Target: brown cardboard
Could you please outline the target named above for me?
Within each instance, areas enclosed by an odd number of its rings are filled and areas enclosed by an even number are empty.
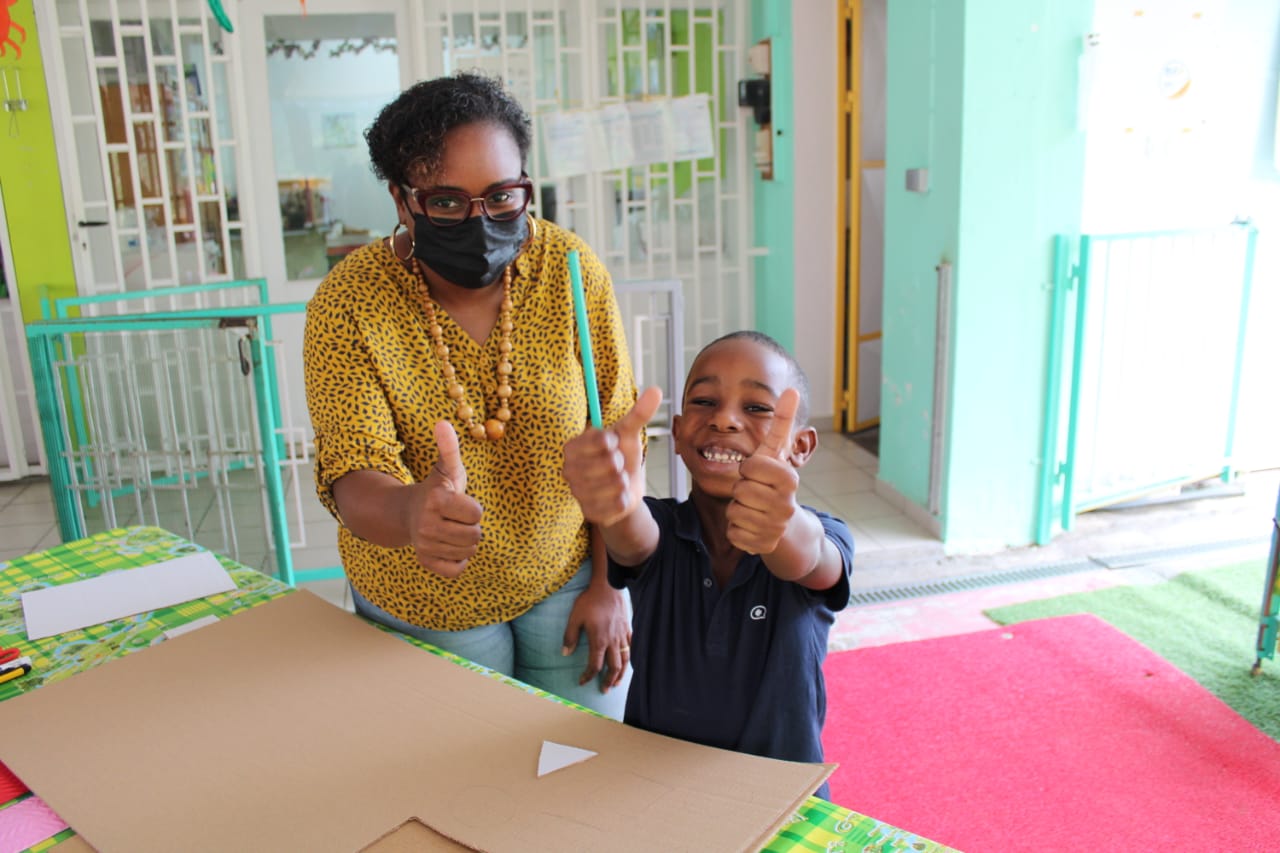
[[[466,853],[470,848],[446,838],[415,819],[408,821],[364,849],[359,853]]]
[[[295,850],[353,852],[390,838],[414,818],[444,837],[481,850],[758,850],[834,768],[752,757],[666,738],[592,716],[467,670],[383,632],[308,593],[301,591],[261,605],[201,629],[0,704],[0,758],[96,849],[105,853],[185,850]],[[599,756],[540,778],[535,773],[543,739],[597,751]]]

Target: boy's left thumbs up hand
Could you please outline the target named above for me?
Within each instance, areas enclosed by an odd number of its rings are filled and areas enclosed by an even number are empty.
[[[733,499],[726,511],[729,541],[736,547],[751,554],[769,554],[775,550],[798,506],[795,499],[800,478],[790,461],[795,418],[800,397],[795,389],[788,388],[779,396],[769,430],[754,453],[740,464],[739,471],[741,478],[734,486]]]
[[[644,492],[643,457],[643,434],[645,426],[652,418],[662,401],[662,389],[651,387],[644,390],[628,413],[609,429],[588,429],[565,444],[563,475],[588,522],[609,526],[627,515],[641,503]]]
[[[768,432],[751,458],[764,455],[788,464],[792,448],[792,440],[795,419],[799,404],[799,393],[793,388],[785,388],[778,398]]]

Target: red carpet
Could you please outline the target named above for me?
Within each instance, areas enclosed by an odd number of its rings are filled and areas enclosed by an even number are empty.
[[[1137,642],[1090,614],[1037,620],[970,634],[835,653],[827,658],[828,715],[824,735],[826,759],[841,764],[829,781],[834,802],[967,853],[1106,850],[1241,851],[1280,850],[1280,747],[1193,680]]]

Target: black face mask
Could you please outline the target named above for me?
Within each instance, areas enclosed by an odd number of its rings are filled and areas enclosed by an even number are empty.
[[[414,214],[415,227],[413,255],[447,281],[467,289],[479,289],[492,284],[518,255],[528,233],[526,217],[504,222],[495,222],[482,215],[475,215],[457,226],[443,227],[435,225],[424,215]]]

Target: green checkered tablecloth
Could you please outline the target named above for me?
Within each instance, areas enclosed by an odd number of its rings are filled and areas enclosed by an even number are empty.
[[[224,617],[290,592],[284,583],[215,554],[237,585],[234,591],[37,641],[27,640],[20,595],[24,592],[154,563],[205,549],[158,527],[133,527],[113,530],[0,564],[0,648],[17,647],[35,663],[32,673],[0,685],[0,701],[92,668],[98,664],[160,642],[165,631],[210,615]],[[766,846],[768,853],[787,851],[882,853],[949,853],[949,848],[811,796]],[[553,696],[414,639],[399,635],[405,640],[469,668],[543,696]],[[67,830],[30,849],[40,852],[75,834]]]

